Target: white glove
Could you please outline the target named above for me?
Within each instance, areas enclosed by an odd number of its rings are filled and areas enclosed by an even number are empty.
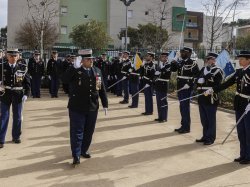
[[[44,76],[42,76],[41,78],[43,81],[44,77]]]
[[[130,73],[134,70],[130,68],[129,71]]]
[[[104,108],[104,110],[105,116],[106,116],[108,112],[108,108]]]
[[[5,90],[3,86],[1,84],[0,88],[0,92],[3,92]]]
[[[205,83],[205,79],[203,78],[199,78],[198,81],[199,84],[204,84]]]
[[[146,83],[145,88],[150,87],[150,86],[151,85],[147,84]]]
[[[27,95],[25,95],[22,97],[22,101],[23,103],[26,102],[27,98],[28,98]]]
[[[115,74],[115,79],[117,79],[117,76]]]
[[[205,96],[212,95],[214,91],[213,91],[212,87],[211,89],[206,90],[204,93]]]
[[[30,79],[32,79],[32,76],[30,76]]]
[[[82,60],[80,56],[78,57],[77,57],[73,63],[74,64],[74,68],[77,69],[81,67],[81,60]]]
[[[185,84],[182,89],[182,90],[189,89],[191,87],[187,84]]]
[[[157,76],[161,74],[161,72],[157,71],[155,73],[156,77]]]
[[[246,115],[250,110],[250,103],[249,103],[246,108],[245,111],[246,111]]]
[[[110,75],[108,75],[107,79],[110,80]]]
[[[51,76],[50,75],[48,76],[49,80],[51,80]]]
[[[123,80],[127,79],[126,75],[125,77],[124,75],[122,79]]]
[[[211,68],[208,72],[207,67],[205,67],[204,70],[204,75],[206,75],[210,73],[211,72]]]

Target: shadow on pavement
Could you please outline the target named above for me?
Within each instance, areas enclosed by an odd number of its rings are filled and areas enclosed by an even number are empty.
[[[151,124],[158,124],[157,122],[153,121],[146,121],[142,122],[139,122],[131,123],[120,125],[105,126],[101,127],[97,127],[95,131],[96,132],[101,132],[114,130],[118,130],[128,128],[143,126]]]
[[[94,143],[91,147],[91,152],[96,153],[101,153],[109,151],[116,148],[133,144],[148,141],[155,140],[163,138],[171,137],[176,135],[176,133],[172,132],[170,133],[166,133],[156,134],[147,136],[128,138],[124,139],[107,141],[99,143]]]
[[[105,121],[118,120],[124,119],[127,118],[125,119],[129,118],[142,117],[142,115],[137,114],[135,115],[129,115],[123,116],[109,117],[103,118],[99,119],[101,118],[97,119],[97,123]]]
[[[206,168],[198,170],[180,174],[161,179],[154,181],[141,185],[137,186],[140,187],[165,187],[172,186],[176,187],[191,186],[214,178],[228,174],[240,169],[244,168],[244,166],[240,166],[239,164],[230,162],[232,163],[227,163]]]
[[[100,179],[99,180],[87,181],[79,182],[75,182],[65,183],[52,185],[49,187],[114,187],[114,183],[111,181],[107,179]]]

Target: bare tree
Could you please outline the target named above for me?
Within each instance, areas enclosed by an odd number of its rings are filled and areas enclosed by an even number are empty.
[[[43,55],[43,53],[44,47],[48,47],[52,44],[55,43],[58,38],[58,27],[55,23],[54,20],[55,18],[58,14],[58,0],[26,0],[28,8],[27,22],[21,26],[20,30],[16,33],[22,33],[21,29],[25,29],[25,30],[30,31],[30,35],[32,33],[33,37],[32,37],[34,42],[35,42],[38,49],[40,49],[41,55]],[[21,38],[17,40],[20,42],[23,40]],[[48,37],[52,41],[48,42]],[[17,37],[22,37],[18,35],[17,35]],[[24,27],[27,26],[26,30]]]
[[[207,29],[206,41],[210,50],[213,50],[216,42],[226,33],[222,31],[222,25],[229,19],[233,17],[235,17],[235,13],[238,7],[241,6],[246,3],[246,0],[233,0],[229,3],[228,4],[226,0],[207,0],[202,2],[205,9],[206,13],[205,11],[206,16],[205,25],[207,26],[206,31]]]
[[[162,43],[161,40],[162,42],[163,32],[161,31],[165,30],[170,31],[172,27],[171,23],[172,19],[172,17],[170,13],[172,7],[167,6],[170,4],[170,0],[154,0],[153,4],[155,6],[148,8],[149,17],[149,21],[154,25],[160,28],[158,33],[156,35],[156,45],[154,46],[153,47],[159,51],[165,48],[165,44],[168,43],[169,45],[169,42],[173,33],[168,32],[168,39],[166,42]]]
[[[41,40],[40,39],[40,31],[38,30],[38,26],[33,22],[31,20],[27,20],[25,23],[21,24],[19,28],[16,32],[16,39],[17,43],[21,44],[21,45],[26,47],[30,49],[39,49]],[[58,28],[54,25],[53,25],[45,23],[43,37],[43,45],[45,48],[49,48],[53,46],[55,42],[58,38],[58,33],[54,31]]]

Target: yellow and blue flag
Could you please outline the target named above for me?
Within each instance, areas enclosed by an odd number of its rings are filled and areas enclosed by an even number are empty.
[[[143,63],[138,54],[136,54],[134,58],[134,64],[135,70],[137,70],[141,67]]]

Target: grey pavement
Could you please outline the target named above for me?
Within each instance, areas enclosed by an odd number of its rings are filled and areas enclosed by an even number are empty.
[[[0,187],[31,187],[35,186],[54,187],[136,187],[183,187],[188,186],[213,187],[250,186],[250,167],[232,163],[233,159],[239,156],[239,144],[235,131],[225,145],[220,144],[235,123],[235,118],[233,114],[217,111],[217,140],[213,146],[204,146],[194,142],[196,138],[200,138],[202,129],[197,105],[191,104],[192,123],[191,134],[181,135],[172,131],[179,126],[180,122],[179,106],[175,99],[170,99],[168,123],[160,124],[153,121],[157,116],[156,104],[154,110],[154,115],[145,117],[140,114],[144,111],[144,95],[140,95],[139,109],[131,109],[124,105],[118,104],[121,98],[109,95],[109,111],[106,117],[101,107],[100,109],[93,141],[91,148],[92,159],[81,159],[81,165],[73,170],[71,164],[72,160],[69,143],[69,124],[67,108],[67,97],[62,95],[56,99],[51,99],[45,92],[40,100],[29,98],[25,105],[22,141],[21,145],[11,144],[11,124],[9,127],[6,146],[0,152]]]

